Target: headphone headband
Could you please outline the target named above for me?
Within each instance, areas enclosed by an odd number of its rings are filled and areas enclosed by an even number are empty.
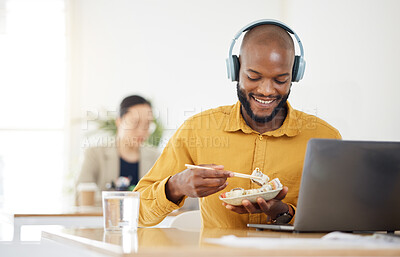
[[[300,52],[300,56],[295,56],[295,62],[293,68],[293,74],[292,81],[297,82],[303,78],[305,68],[304,51],[302,43],[298,35],[288,26],[282,22],[277,20],[269,19],[262,19],[253,22],[245,26],[237,32],[232,41],[229,49],[227,62],[228,76],[232,81],[238,81],[238,75],[239,69],[238,71],[239,66],[238,57],[232,54],[233,49],[237,40],[243,33],[252,29],[255,27],[262,25],[275,25],[280,27],[284,29],[288,32],[294,35],[299,46]]]

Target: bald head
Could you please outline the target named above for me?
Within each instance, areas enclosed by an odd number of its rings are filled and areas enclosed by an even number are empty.
[[[240,52],[244,52],[246,48],[252,45],[262,45],[278,47],[288,51],[292,51],[294,56],[295,49],[294,48],[294,44],[292,39],[288,32],[284,29],[278,26],[274,25],[261,25],[252,29],[245,34],[241,47]]]
[[[292,70],[295,58],[295,52],[294,43],[291,37],[286,30],[278,26],[277,25],[266,25],[261,25],[254,28],[247,32],[245,35],[241,46],[239,59],[240,65],[239,78],[245,70],[255,70],[260,73],[266,72],[271,73],[267,76],[273,76],[275,72],[276,74],[280,72],[280,74],[287,73],[292,74]]]

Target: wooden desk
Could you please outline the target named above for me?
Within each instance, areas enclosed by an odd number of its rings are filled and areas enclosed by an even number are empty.
[[[339,256],[343,255],[360,256],[400,256],[400,246],[395,249],[391,248],[385,249],[360,249],[325,247],[291,247],[283,249],[276,247],[272,249],[236,248],[207,243],[205,238],[217,238],[228,235],[234,235],[238,237],[260,237],[281,238],[284,240],[290,238],[319,238],[325,234],[299,234],[286,232],[256,231],[252,229],[244,230],[230,230],[210,229],[197,232],[192,232],[184,231],[172,228],[139,228],[135,233],[106,232],[101,228],[94,229],[58,229],[50,231],[42,231],[42,238],[56,241],[65,244],[90,249],[98,253],[105,254],[112,256],[189,256],[193,257],[200,256],[205,256],[209,257],[214,256]]]
[[[31,210],[21,211],[11,214],[7,214],[14,223],[14,230],[13,241],[19,241],[21,233],[21,227],[25,225],[59,225],[67,227],[99,227],[103,226],[103,215],[101,207],[69,207],[67,208],[50,211]]]
[[[13,213],[0,212],[0,221],[3,220],[7,223],[13,224],[14,229],[13,241],[20,241],[21,237],[21,227],[25,225],[58,225],[66,227],[83,227],[90,228],[103,227],[103,215],[101,207],[84,207],[70,206],[72,207],[50,210],[31,210],[21,211]],[[171,213],[163,220],[163,222],[154,227],[169,227],[169,225],[176,216],[183,212],[179,210]]]

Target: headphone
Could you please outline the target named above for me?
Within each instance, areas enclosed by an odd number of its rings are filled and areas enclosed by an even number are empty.
[[[304,59],[304,53],[303,46],[300,39],[296,33],[290,28],[285,24],[279,21],[270,19],[264,19],[255,21],[247,25],[240,30],[235,36],[231,43],[229,50],[228,57],[226,60],[228,79],[231,79],[233,81],[239,81],[239,74],[240,64],[239,59],[237,55],[232,55],[233,48],[237,40],[241,35],[243,33],[250,30],[255,27],[262,25],[268,25],[266,24],[274,25],[278,26],[284,29],[288,32],[294,35],[298,43],[300,50],[300,56],[296,55],[295,54],[295,58],[292,73],[292,82],[298,82],[303,78],[305,70],[306,62]]]

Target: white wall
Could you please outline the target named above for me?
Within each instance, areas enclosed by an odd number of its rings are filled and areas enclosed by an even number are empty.
[[[86,109],[117,105],[123,97],[131,93],[140,93],[151,99],[157,110],[163,112],[167,107],[171,113],[189,111],[195,108],[205,109],[223,104],[231,104],[235,102],[235,89],[226,78],[225,61],[230,41],[239,28],[250,21],[265,17],[280,18],[281,8],[279,1],[252,1],[252,7],[244,1],[192,1],[176,0],[170,1],[92,0],[74,1],[80,8],[79,24],[80,28],[80,43],[79,47],[81,68],[79,93],[81,98],[81,109]],[[171,128],[177,128],[176,119],[171,123],[164,114],[161,119]]]
[[[241,27],[254,20],[262,18],[271,18],[283,20],[298,33],[304,44],[307,67],[304,80],[293,85],[290,101],[294,107],[319,116],[338,128],[345,139],[380,140],[400,140],[399,101],[400,86],[396,76],[400,67],[400,29],[400,16],[396,14],[400,7],[400,1],[368,0],[313,1],[307,0],[266,1],[212,0],[195,1],[173,0],[142,1],[122,0],[69,0],[70,17],[71,81],[70,93],[73,99],[69,110],[72,119],[83,116],[84,111],[102,108],[115,109],[124,96],[138,92],[153,101],[155,110],[171,133],[188,117],[204,109],[236,102],[235,85],[226,79],[225,60],[232,37]],[[73,159],[77,156],[77,149],[84,131],[80,126],[74,125],[71,130]]]
[[[280,19],[283,11],[279,0],[269,1],[262,0],[252,1],[250,6],[247,1],[229,0],[211,1],[159,0],[143,1],[121,0],[116,1],[106,0],[70,0],[68,6],[70,17],[69,23],[71,76],[70,87],[71,102],[69,112],[72,121],[70,147],[72,153],[70,170],[78,166],[78,157],[82,148],[82,137],[86,133],[85,127],[75,123],[77,119],[84,118],[87,111],[91,113],[102,108],[114,111],[124,96],[136,93],[143,95],[153,102],[155,113],[167,128],[166,135],[170,136],[182,123],[185,119],[202,110],[221,105],[233,104],[237,101],[235,84],[230,83],[227,79],[225,63],[229,46],[234,34],[244,25],[256,19],[269,18]]]
[[[293,25],[301,37],[305,46],[307,65],[305,77],[300,86],[293,89],[291,100],[293,104],[299,108],[306,107],[311,110],[317,110],[317,115],[325,119],[338,128],[345,139],[376,140],[400,140],[400,102],[398,98],[400,91],[399,75],[400,67],[400,16],[398,12],[400,8],[400,1],[377,0],[337,1],[288,0],[285,10],[288,23]]]

